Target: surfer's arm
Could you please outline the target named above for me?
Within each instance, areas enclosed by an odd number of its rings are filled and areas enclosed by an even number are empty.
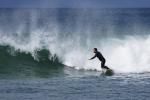
[[[96,56],[95,54],[93,57],[88,60],[90,60],[94,59]]]

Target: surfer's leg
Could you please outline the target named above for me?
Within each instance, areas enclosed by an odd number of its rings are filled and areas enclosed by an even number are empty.
[[[108,68],[106,65],[105,67],[105,62],[107,61],[103,60],[101,62],[101,68],[109,69],[111,68]]]
[[[101,60],[101,68],[104,68],[105,66],[105,60]]]
[[[104,66],[104,68],[109,69],[111,69],[106,66]]]

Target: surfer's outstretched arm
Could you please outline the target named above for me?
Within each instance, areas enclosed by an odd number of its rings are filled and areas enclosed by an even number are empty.
[[[90,60],[94,59],[96,56],[95,54],[93,57],[88,60]]]

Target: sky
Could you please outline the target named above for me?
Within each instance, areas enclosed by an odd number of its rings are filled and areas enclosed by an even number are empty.
[[[0,8],[150,8],[150,0],[0,0]]]

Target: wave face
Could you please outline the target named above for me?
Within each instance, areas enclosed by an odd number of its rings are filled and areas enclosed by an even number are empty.
[[[15,63],[19,63],[23,61],[24,62],[28,61],[29,62],[36,62],[45,64],[47,63],[52,65],[53,64],[57,64],[55,65],[59,64],[57,65],[61,64],[61,62],[57,56],[58,55],[52,55],[49,51],[44,49],[42,50],[38,50],[34,51],[34,54],[32,54],[29,52],[22,52],[18,50],[15,50],[15,48],[8,46],[0,46],[0,52],[1,50],[0,55],[1,55],[0,59],[0,63],[2,64],[4,64],[8,63],[6,64]]]
[[[53,76],[57,73],[62,73],[62,71],[61,71],[64,65],[62,64],[56,55],[51,55],[49,51],[44,49],[35,51],[34,54],[34,55],[29,52],[22,52],[18,50],[15,50],[15,48],[8,46],[0,46],[0,78],[14,78],[14,77],[18,78],[21,77],[19,78],[40,77],[46,77]]]
[[[101,70],[100,66],[100,62],[98,60],[88,61],[87,59],[94,55],[92,53],[92,48],[97,47],[103,54],[107,60],[106,64],[117,72],[143,72],[150,71],[150,46],[150,28],[149,30],[150,23],[150,9],[17,9],[13,8],[9,9],[4,9],[0,8],[0,45],[1,51],[7,54],[4,56],[1,52],[1,63],[14,61],[11,57],[5,50],[10,47],[14,49],[8,49],[12,52],[9,53],[12,55],[18,54],[17,56],[15,56],[16,61],[21,59],[20,57],[25,60],[35,61],[39,60],[35,54],[40,50],[47,50],[45,52],[51,52],[45,54],[49,56],[44,60],[39,61],[42,62],[50,61],[51,63],[53,58],[57,58],[55,63],[60,63],[60,60],[64,64],[71,67],[78,69],[97,70]],[[15,53],[20,52],[19,54]]]

